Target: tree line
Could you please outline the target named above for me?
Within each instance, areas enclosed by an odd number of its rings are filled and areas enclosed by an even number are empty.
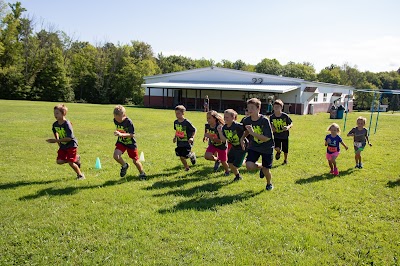
[[[179,55],[165,56],[161,53],[154,55],[151,45],[138,40],[132,41],[128,44],[115,44],[108,42],[94,46],[88,42],[75,40],[62,31],[51,29],[42,29],[35,31],[35,20],[26,15],[27,10],[18,2],[9,5],[0,0],[0,98],[5,99],[100,103],[128,103],[143,104],[144,89],[140,86],[144,82],[143,77],[153,75],[213,66],[303,79],[352,86],[357,89],[388,90],[400,90],[400,68],[396,71],[375,73],[367,71],[362,73],[357,67],[346,64],[340,66],[331,64],[317,73],[312,64],[308,62],[298,63],[292,62],[282,65],[278,60],[265,58],[255,65],[248,64],[240,59],[234,62],[227,60],[216,62],[211,59],[194,59]],[[373,93],[364,93],[356,93],[356,108],[368,110],[373,99]],[[399,110],[399,95],[385,95],[381,100],[381,104],[389,104],[392,110]]]

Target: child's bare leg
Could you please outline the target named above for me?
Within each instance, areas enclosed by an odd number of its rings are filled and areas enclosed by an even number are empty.
[[[81,177],[82,173],[80,169],[76,163],[72,162],[68,162],[70,167],[76,172],[76,174],[80,175]]]
[[[138,160],[133,160],[133,162],[135,165],[140,174],[142,174],[144,172],[143,167],[140,161]]]
[[[123,154],[122,151],[121,151],[117,149],[115,149],[114,152],[113,158],[122,166],[126,165],[125,164],[125,161],[123,160],[122,155]]]
[[[232,171],[233,172],[235,176],[239,174],[239,171],[237,167],[236,167],[231,163],[229,163],[229,166]]]
[[[262,165],[258,163],[247,161],[246,162],[246,166],[247,170],[260,170],[262,167]]]
[[[226,161],[221,161],[222,166],[223,165],[225,172],[229,172],[229,166]]]
[[[188,160],[184,157],[180,157],[180,159],[182,163],[186,170],[187,169],[189,168],[187,161]]]
[[[206,152],[204,156],[205,159],[207,160],[214,161],[214,162],[218,160],[218,158],[213,155],[214,154],[210,152]]]
[[[262,167],[262,172],[263,170],[264,175],[266,178],[267,184],[271,184],[272,176],[270,169],[265,167]]]

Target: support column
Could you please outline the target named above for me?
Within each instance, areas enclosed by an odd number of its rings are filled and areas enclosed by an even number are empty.
[[[149,91],[148,98],[148,107],[150,107],[150,104],[151,100],[150,102],[151,94],[151,89],[149,86],[148,91]]]
[[[165,99],[164,90],[165,90],[163,87],[162,91],[163,101],[162,99],[163,105],[164,110],[165,108]]]
[[[197,88],[195,91],[195,102],[194,109],[197,110]]]
[[[220,98],[219,111],[222,112],[222,90],[220,90]]]

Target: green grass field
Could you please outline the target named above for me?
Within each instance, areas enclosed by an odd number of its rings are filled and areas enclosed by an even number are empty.
[[[201,141],[206,113],[187,111],[186,116],[198,129],[194,150],[199,157],[198,162],[189,172],[185,172],[174,152],[173,135],[174,111],[127,107],[127,115],[134,121],[139,151],[145,154],[144,167],[148,176],[147,181],[140,181],[132,163],[126,178],[119,178],[119,166],[112,158],[115,143],[112,105],[67,104],[69,111],[67,118],[72,121],[78,141],[86,180],[76,181],[74,171],[67,165],[60,166],[55,164],[57,145],[46,143],[45,139],[52,137],[53,109],[55,103],[0,100],[0,202],[0,265],[290,265],[400,265],[400,165],[398,160],[400,143],[400,114],[381,113],[376,134],[372,132],[370,138],[373,145],[363,152],[364,169],[355,169],[353,148],[342,152],[338,159],[338,167],[341,173],[338,177],[331,177],[325,155],[324,139],[328,125],[333,122],[326,113],[310,116],[292,116],[295,125],[291,130],[289,164],[281,167],[282,160],[274,163],[272,171],[275,190],[265,192],[265,180],[259,179],[258,174],[242,170],[244,179],[236,184],[232,182],[234,176],[224,177],[222,172],[212,173],[213,163],[202,159],[207,145]],[[346,136],[360,114],[370,118],[368,113],[349,113],[347,127],[342,136],[346,144],[352,146],[352,139]],[[101,159],[102,169],[95,169],[96,156]],[[344,120],[334,120],[343,128]]]

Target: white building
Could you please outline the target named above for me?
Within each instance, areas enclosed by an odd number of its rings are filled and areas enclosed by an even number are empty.
[[[254,97],[261,99],[262,103],[262,113],[266,113],[266,104],[268,97],[272,96],[276,99],[280,99],[285,103],[284,112],[299,114],[310,114],[320,112],[328,112],[333,104],[340,105],[345,105],[349,96],[348,106],[348,110],[352,111],[353,105],[353,101],[352,96],[354,88],[352,87],[326,83],[306,81],[302,79],[285,77],[252,72],[214,67],[208,67],[206,68],[196,69],[159,75],[144,77],[145,83],[141,86],[145,88],[144,106],[151,107],[172,108],[179,104],[185,105],[188,110],[202,110],[205,96],[208,95],[210,102],[210,109],[222,111],[231,107],[242,114],[246,105],[245,103],[247,99]]]

